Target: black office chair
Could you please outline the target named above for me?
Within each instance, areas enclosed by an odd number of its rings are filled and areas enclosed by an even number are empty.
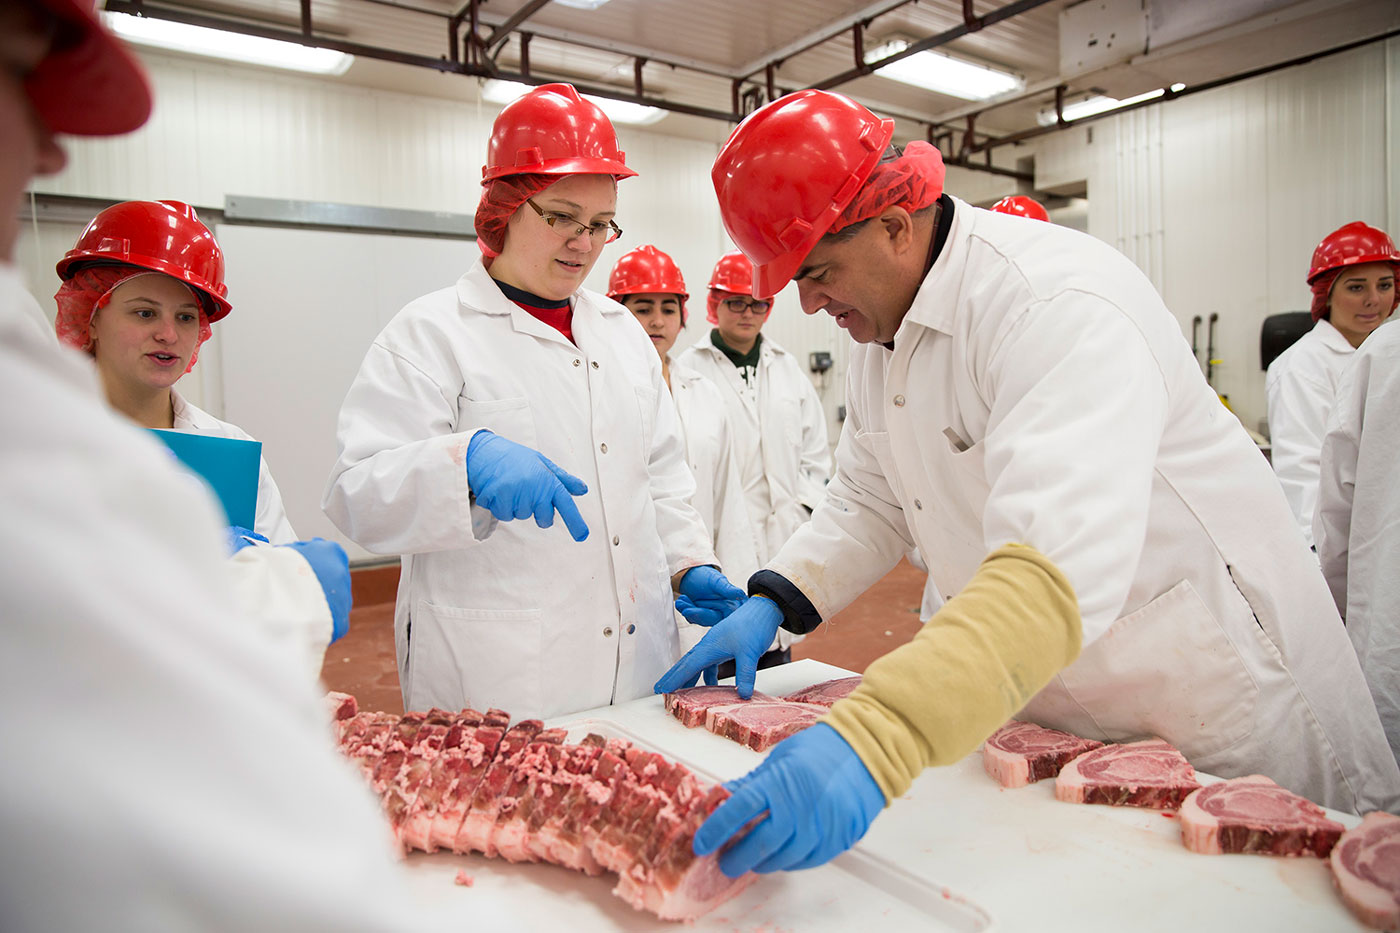
[[[1265,318],[1261,327],[1260,348],[1261,368],[1266,371],[1273,361],[1314,326],[1314,322],[1309,311],[1293,311],[1271,315]]]

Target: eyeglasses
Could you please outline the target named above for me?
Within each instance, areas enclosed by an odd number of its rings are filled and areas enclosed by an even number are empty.
[[[586,225],[567,215],[555,212],[548,212],[539,207],[532,199],[526,198],[526,203],[552,228],[555,233],[566,240],[573,240],[586,232],[594,242],[601,235],[604,244],[617,240],[624,232],[611,220],[601,223]]]
[[[742,297],[731,297],[721,302],[731,313],[742,314],[747,311],[757,315],[767,314],[773,303],[769,300],[755,300]]]

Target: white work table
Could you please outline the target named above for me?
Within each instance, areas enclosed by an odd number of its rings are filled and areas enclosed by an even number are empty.
[[[984,773],[979,751],[952,766],[927,770],[902,798],[884,811],[855,848],[824,867],[766,876],[688,929],[796,933],[812,930],[1103,931],[1364,931],[1334,892],[1325,860],[1236,855],[1204,856],[1184,849],[1176,815],[1151,810],[1062,803],[1054,799],[1052,779],[1009,791]],[[468,925],[474,909],[510,904],[512,929],[649,930],[681,928],[633,910],[611,894],[611,876],[591,878],[547,865],[513,865],[481,856],[410,855],[416,893],[446,906],[457,902]],[[625,736],[713,779],[730,780],[749,772],[764,756],[699,728],[689,730],[665,712],[659,696],[552,720],[575,731]],[[809,660],[759,672],[757,688],[777,696],[851,672]],[[459,869],[473,876],[471,888],[452,884]],[[1360,821],[1356,816],[1329,813],[1349,828]]]

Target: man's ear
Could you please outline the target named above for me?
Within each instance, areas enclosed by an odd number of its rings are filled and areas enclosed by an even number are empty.
[[[897,205],[891,205],[878,216],[877,221],[893,252],[898,256],[913,248],[915,243],[913,218],[907,210]]]

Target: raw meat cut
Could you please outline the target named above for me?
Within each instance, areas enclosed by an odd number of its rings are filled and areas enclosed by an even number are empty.
[[[1341,824],[1328,818],[1321,807],[1279,786],[1265,775],[1251,775],[1206,786],[1190,794],[1181,805],[1180,816],[1183,843],[1191,851],[1206,854],[1241,853],[1287,856],[1309,855],[1326,858],[1345,829]]]
[[[326,694],[325,700],[333,721],[338,721],[351,718],[358,712],[357,700],[352,695],[331,691]]]
[[[1378,929],[1389,930],[1400,928],[1400,817],[1379,811],[1367,814],[1359,825],[1345,832],[1331,851],[1329,862],[1335,886],[1347,907],[1361,922]]]
[[[983,768],[1004,787],[1015,788],[1058,775],[1065,764],[1081,754],[1103,746],[1102,742],[1012,719],[989,737],[983,747]]]
[[[1188,794],[1200,787],[1193,768],[1177,749],[1161,739],[1151,739],[1127,744],[1109,745],[1085,753],[1065,764],[1056,780],[1055,797],[1067,802],[1141,807],[1155,809],[1177,809]]]
[[[847,696],[859,686],[862,680],[861,675],[831,680],[813,685],[786,696],[782,699],[794,702],[812,703],[826,706],[830,706]]]
[[[684,766],[624,741],[591,734],[572,745],[562,729],[544,729],[537,719],[512,724],[501,710],[450,712],[438,709],[395,716],[382,713],[354,713],[334,723],[337,740],[379,796],[399,844],[430,852],[442,847],[461,853],[475,851],[516,861],[546,861],[590,874],[613,872],[620,876],[613,892],[634,907],[668,920],[693,920],[739,893],[757,878],[752,873],[735,880],[721,874],[715,857],[697,858],[690,847],[695,830],[729,794],[722,787],[705,784]],[[345,699],[326,700],[333,710],[345,707]]]
[[[708,731],[731,739],[756,751],[765,751],[780,741],[816,723],[827,713],[829,708],[821,705],[778,701],[751,701],[711,707],[707,710],[705,725]]]
[[[741,701],[734,686],[699,686],[683,689],[664,695],[664,708],[687,727],[694,728],[705,724],[706,712],[710,707],[750,701]],[[775,698],[756,692],[752,695],[751,701],[774,701]]]

